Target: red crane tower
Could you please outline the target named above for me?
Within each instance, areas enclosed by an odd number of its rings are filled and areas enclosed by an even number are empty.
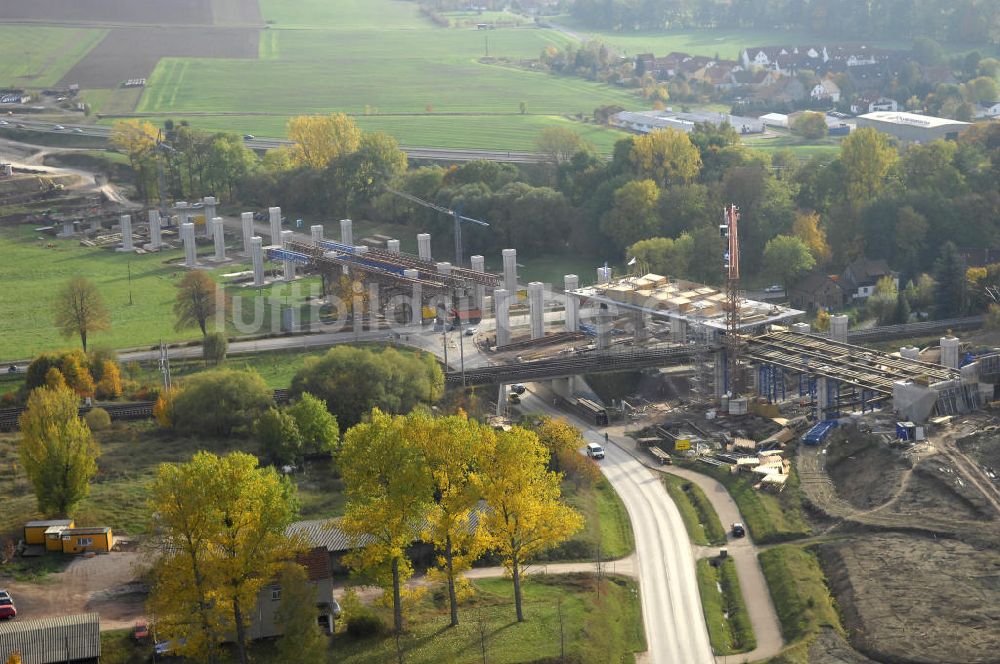
[[[724,222],[720,227],[720,234],[727,239],[727,246],[724,256],[724,264],[726,275],[726,336],[724,342],[726,356],[728,392],[733,396],[737,396],[742,390],[742,383],[738,360],[741,348],[740,336],[739,273],[740,250],[738,233],[739,209],[731,204],[724,209]]]

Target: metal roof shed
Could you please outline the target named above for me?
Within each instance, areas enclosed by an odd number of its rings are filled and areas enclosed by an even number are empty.
[[[0,625],[0,659],[6,660],[13,652],[20,652],[23,664],[85,663],[98,662],[101,653],[99,618],[97,613],[12,622]]]

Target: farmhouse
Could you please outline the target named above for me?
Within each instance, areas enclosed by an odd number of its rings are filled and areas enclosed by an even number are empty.
[[[828,100],[834,103],[840,102],[841,90],[832,79],[824,79],[810,90],[810,97],[815,100]]]
[[[334,622],[333,578],[330,560],[326,548],[320,546],[296,557],[296,561],[305,568],[309,585],[314,589],[318,623],[327,635],[333,634]],[[281,585],[276,581],[263,587],[258,594],[256,609],[252,616],[248,634],[251,639],[270,638],[284,634],[278,619],[278,611],[281,605]]]
[[[871,127],[894,136],[904,142],[924,143],[939,139],[955,140],[961,131],[968,127],[969,123],[949,119],[904,112],[874,112],[857,117],[857,127]]]
[[[898,276],[890,270],[884,259],[874,260],[862,257],[855,260],[846,267],[839,281],[845,296],[851,299],[863,299],[872,295],[878,281],[886,277],[892,278],[898,288]]]
[[[788,287],[788,295],[790,304],[794,307],[805,310],[835,310],[843,306],[844,292],[838,283],[829,276],[821,273],[812,273],[796,281]]]
[[[0,624],[0,658],[5,662],[12,653],[20,653],[23,664],[96,664],[101,656],[100,619],[97,613],[84,614],[32,620],[23,620]]]
[[[975,117],[978,119],[995,118],[1000,117],[1000,101],[995,101],[991,102],[984,102],[980,104]]]

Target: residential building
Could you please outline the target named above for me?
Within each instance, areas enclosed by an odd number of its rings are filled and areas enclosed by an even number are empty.
[[[874,260],[862,257],[855,260],[846,267],[838,282],[847,300],[862,299],[866,298],[874,293],[876,284],[883,278],[888,277],[892,278],[898,290],[898,276],[890,270],[885,260],[880,259]]]
[[[858,117],[856,121],[857,127],[872,127],[889,134],[904,142],[926,143],[937,139],[956,140],[960,132],[969,127],[969,123],[949,119],[904,112],[873,112]]]
[[[850,108],[852,113],[857,114],[880,112],[894,112],[898,111],[898,102],[893,99],[885,97],[860,97],[852,103]]]
[[[990,119],[1000,117],[1000,101],[995,101],[991,102],[986,102],[980,103],[975,116],[978,119]]]
[[[790,304],[797,309],[808,310],[838,310],[844,305],[844,293],[837,280],[825,274],[819,273],[811,273],[789,285],[787,291]]]
[[[815,100],[828,100],[835,104],[839,102],[841,93],[840,89],[832,79],[824,79],[810,90],[810,97]]]
[[[0,624],[0,661],[5,661],[15,652],[19,653],[23,664],[97,664],[101,655],[100,618],[98,613],[85,614],[28,620],[18,620]]]
[[[336,604],[333,597],[333,577],[330,560],[326,548],[319,546],[297,556],[296,562],[305,568],[309,585],[314,588],[318,624],[328,635],[333,633]],[[276,580],[262,588],[258,594],[256,607],[251,619],[248,635],[250,639],[271,638],[283,634],[278,615],[281,604],[281,584]]]

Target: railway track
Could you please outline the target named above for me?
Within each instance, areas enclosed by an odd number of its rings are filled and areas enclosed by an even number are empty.
[[[100,407],[107,411],[113,421],[126,421],[152,418],[155,401],[139,401],[123,403],[99,403],[92,406],[80,406],[79,411],[79,416],[83,416],[93,408]],[[18,420],[21,413],[26,409],[22,407],[0,409],[0,431],[14,431],[18,429]],[[287,403],[290,399],[290,389],[275,389],[274,394],[275,403]]]

